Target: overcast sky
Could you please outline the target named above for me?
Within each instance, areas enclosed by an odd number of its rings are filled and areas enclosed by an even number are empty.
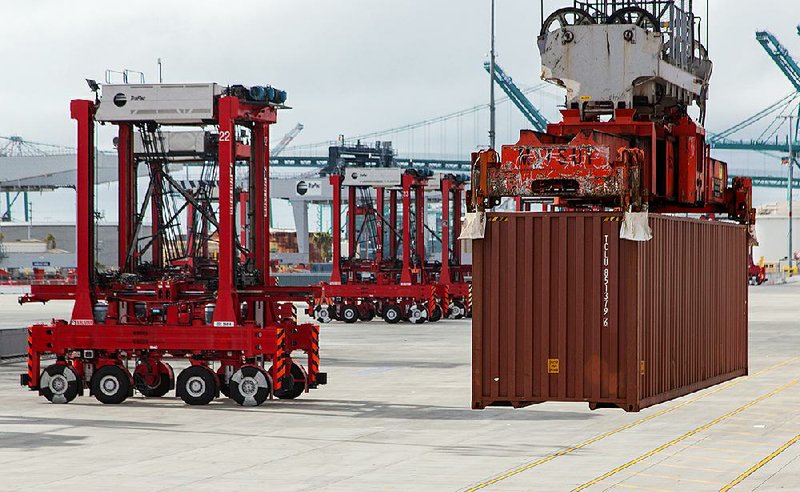
[[[84,78],[104,79],[105,69],[129,69],[145,71],[148,82],[157,81],[156,58],[163,59],[165,82],[269,83],[288,91],[288,103],[295,109],[281,113],[274,135],[276,139],[300,121],[306,126],[295,144],[335,139],[338,134],[353,135],[410,123],[483,103],[487,101],[488,77],[482,66],[489,45],[489,0],[405,0],[177,1],[116,1],[43,0],[3,2],[4,23],[0,36],[5,58],[0,75],[0,135],[20,135],[32,141],[74,145],[74,127],[68,116],[69,99],[90,96]],[[714,63],[707,128],[719,131],[768,105],[793,89],[755,40],[756,29],[772,30],[793,54],[800,56],[800,39],[796,32],[796,0],[711,0],[711,35],[709,50]],[[497,0],[497,42],[500,64],[524,87],[537,84],[541,64],[535,42],[540,22],[539,0]],[[499,113],[499,142],[508,142],[524,123],[516,112]],[[555,119],[557,98],[533,98],[547,116]],[[448,151],[467,155],[474,141],[466,139],[458,150],[453,133],[447,143]],[[565,1],[545,0],[545,11],[569,4]],[[765,162],[764,156],[724,157]],[[696,1],[698,14],[705,17],[705,2]],[[99,143],[108,149],[110,136]]]
[[[306,126],[297,143],[334,139],[339,133],[356,134],[412,122],[485,102],[488,82],[482,65],[488,46],[488,0],[383,0],[199,1],[4,1],[4,25],[0,35],[5,57],[0,77],[0,135],[19,134],[31,140],[72,145],[75,136],[68,114],[68,99],[89,96],[84,78],[103,79],[106,68],[143,70],[151,82],[156,80],[156,58],[162,57],[166,82],[268,83],[287,89],[293,110],[282,114],[276,133],[280,135],[300,120]],[[754,31],[765,28],[775,33],[792,52],[800,56],[800,39],[795,32],[797,2],[790,0],[711,0],[711,28],[710,53],[715,63],[708,122],[711,131],[733,123],[791,92],[791,87],[754,39]],[[529,85],[537,83],[541,64],[535,42],[540,16],[539,1],[497,0],[497,42],[500,62],[518,82]],[[545,11],[568,4],[564,1],[545,0]],[[698,14],[704,15],[704,2],[696,1]]]

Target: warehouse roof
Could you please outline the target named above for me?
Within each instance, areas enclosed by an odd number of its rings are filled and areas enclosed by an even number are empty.
[[[36,190],[74,187],[76,180],[76,154],[64,154],[62,155],[30,156],[6,156],[0,157],[0,191]],[[113,154],[99,153],[97,159],[96,182],[101,183],[117,180],[117,156]]]

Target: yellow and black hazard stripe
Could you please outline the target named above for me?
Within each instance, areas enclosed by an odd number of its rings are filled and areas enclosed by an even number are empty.
[[[611,216],[609,217],[605,217],[603,218],[603,222],[622,222],[623,218],[622,216]]]
[[[427,307],[428,313],[430,317],[431,312],[432,313],[437,301],[436,292],[436,286],[431,286],[430,289],[430,294],[428,298]]]
[[[315,383],[319,369],[320,362],[319,355],[319,326],[316,325],[312,325],[311,330],[310,345],[308,355],[308,373],[310,382]]]
[[[289,373],[289,369],[287,363],[289,354],[286,350],[286,332],[283,326],[279,325],[276,328],[276,346],[274,366],[274,390],[277,391],[282,388],[282,382],[285,380]]]
[[[33,332],[31,328],[28,328],[27,333],[27,374],[28,386],[31,388],[35,388],[34,381],[37,381],[38,377],[37,371],[34,367],[34,359],[35,357],[38,363],[38,354],[35,353],[33,347]]]
[[[488,220],[490,222],[508,222],[509,218],[507,217],[501,216],[499,217],[489,217]]]

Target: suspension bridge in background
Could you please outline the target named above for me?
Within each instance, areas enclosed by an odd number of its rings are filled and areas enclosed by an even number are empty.
[[[392,142],[394,155],[393,164],[399,167],[427,168],[437,171],[469,173],[471,152],[488,145],[488,104],[480,104],[471,107],[412,123],[338,139],[288,146],[304,126],[297,124],[272,151],[271,166],[282,168],[299,168],[308,171],[332,166],[330,147],[362,144],[368,147],[379,142]],[[734,125],[721,131],[708,133],[707,140],[714,151],[746,152],[748,156],[760,156],[763,166],[740,166],[737,152],[729,162],[729,174],[751,177],[756,188],[786,188],[788,184],[787,169],[789,163],[796,165],[797,138],[800,128],[800,66],[774,35],[766,31],[758,31],[755,38],[790,83],[792,90],[772,104]],[[495,82],[506,96],[497,100],[498,128],[498,142],[514,143],[517,139],[519,129],[526,128],[542,131],[548,122],[545,112],[554,119],[563,96],[554,92],[555,87],[545,82],[521,89],[502,68],[496,67]],[[0,137],[0,158],[11,156],[41,156],[73,154],[74,148],[28,141],[18,136]],[[788,128],[787,119],[793,127],[793,142],[788,141],[790,132],[781,131]],[[15,200],[6,189],[7,206]],[[736,137],[745,133],[756,135],[748,139]],[[794,187],[800,187],[800,179],[793,179]],[[548,113],[539,109],[544,107],[553,108]]]

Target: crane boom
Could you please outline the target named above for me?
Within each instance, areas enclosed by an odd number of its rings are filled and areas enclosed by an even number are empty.
[[[756,38],[768,54],[792,84],[796,91],[800,91],[800,67],[788,51],[777,39],[774,35],[767,31],[757,31]]]
[[[299,122],[293,129],[288,132],[270,152],[271,156],[278,156],[301,131],[303,130],[304,126]]]
[[[535,130],[542,132],[546,131],[548,121],[531,102],[507,74],[501,69],[499,65],[495,64],[495,81],[511,100],[533,126]],[[483,67],[490,72],[490,65],[487,61]]]

